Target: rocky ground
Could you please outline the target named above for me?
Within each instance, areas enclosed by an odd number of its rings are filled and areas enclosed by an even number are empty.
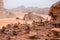
[[[37,22],[33,21],[32,24],[26,24],[28,23],[22,24],[18,23],[20,22],[13,24],[9,24],[5,26],[2,27],[2,29],[0,29],[0,40],[51,40],[51,38],[52,34],[50,30],[51,30],[52,27],[53,29],[53,25],[49,22],[47,21],[43,22],[41,21]]]

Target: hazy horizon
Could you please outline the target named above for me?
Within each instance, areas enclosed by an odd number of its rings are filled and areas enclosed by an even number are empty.
[[[26,7],[37,7],[42,8],[49,7],[54,3],[60,0],[35,0],[37,1],[33,0],[4,0],[4,8],[8,9],[12,9],[20,6],[23,5]]]

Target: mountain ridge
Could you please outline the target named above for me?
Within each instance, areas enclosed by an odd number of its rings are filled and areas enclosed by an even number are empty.
[[[33,12],[41,14],[48,14],[49,10],[49,8],[44,8],[32,7],[27,7],[27,8],[24,6],[20,6],[16,8],[9,10],[12,11],[23,12]]]

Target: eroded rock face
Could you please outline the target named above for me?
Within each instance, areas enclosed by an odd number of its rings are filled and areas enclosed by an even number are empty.
[[[60,24],[60,1],[58,2],[57,2],[51,6],[49,14],[51,17],[51,22],[56,26],[54,27],[60,26],[57,24]]]
[[[43,17],[36,15],[34,15],[34,14],[30,12],[24,16],[23,20],[30,21],[28,20],[35,21],[39,21],[45,19]]]
[[[53,27],[56,27],[51,30],[53,34],[52,39],[50,40],[60,40],[60,1],[58,2],[57,2],[51,6],[49,15],[51,16],[51,23],[55,26]]]
[[[60,1],[58,2],[57,2],[51,6],[49,14],[51,16],[52,20],[56,20],[60,21]]]

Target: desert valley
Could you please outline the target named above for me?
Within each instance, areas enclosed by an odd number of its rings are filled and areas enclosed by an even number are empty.
[[[43,8],[31,7],[25,8],[27,7],[22,6],[9,10],[10,9],[6,9],[5,10],[4,5],[2,0],[0,0],[0,40],[60,40],[60,1],[55,3],[56,4],[54,4],[49,8]],[[58,14],[57,15],[57,13],[58,13]]]

